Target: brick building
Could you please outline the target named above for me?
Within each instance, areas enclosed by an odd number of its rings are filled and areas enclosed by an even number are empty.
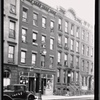
[[[93,37],[93,31],[88,27],[91,27],[88,23],[76,17],[75,11],[73,9],[69,9],[67,12],[64,8],[60,7],[57,9],[55,9],[49,6],[38,0],[23,0],[17,1],[18,0],[13,0],[13,2],[16,1],[16,5],[15,8],[20,8],[16,10],[16,14],[13,14],[9,11],[12,1],[8,0],[6,1],[10,2],[6,5],[4,2],[4,57],[4,61],[5,77],[6,77],[8,73],[7,72],[11,73],[8,75],[10,80],[9,84],[18,83],[27,85],[29,90],[38,93],[41,86],[42,94],[52,94],[57,91],[62,91],[67,89],[68,90],[76,92],[77,87],[78,88],[82,90],[88,90],[92,89],[92,82],[94,67],[94,57],[93,50],[94,52]],[[16,33],[16,38],[11,39],[13,36],[9,37],[9,33],[13,33],[14,32],[9,31],[9,26],[10,21],[12,21],[11,26],[11,30],[15,29],[14,33]],[[14,23],[16,23],[15,27],[14,28]],[[7,50],[8,46],[9,48],[7,52]],[[9,56],[10,58],[10,63],[9,60]],[[12,58],[13,56],[13,60],[12,62]]]

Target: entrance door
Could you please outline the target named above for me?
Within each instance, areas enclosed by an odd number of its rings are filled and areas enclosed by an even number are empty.
[[[29,91],[33,91],[34,93],[34,77],[29,77]]]
[[[88,87],[90,91],[91,87],[91,76],[89,79],[89,87]]]
[[[72,72],[68,71],[67,82],[69,86],[71,78],[71,73]]]
[[[44,94],[46,86],[46,78],[42,78],[41,81],[41,90],[42,94]]]

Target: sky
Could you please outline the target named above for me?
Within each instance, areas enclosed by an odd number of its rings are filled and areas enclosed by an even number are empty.
[[[45,3],[50,6],[56,9],[58,5],[59,6],[60,6],[66,9],[67,10],[71,8],[73,8],[76,14],[76,16],[86,21],[92,25],[93,27],[95,23],[95,0],[39,0],[42,1],[44,3]]]

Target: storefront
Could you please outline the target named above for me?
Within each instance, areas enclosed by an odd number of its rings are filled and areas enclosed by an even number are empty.
[[[19,83],[22,84],[26,84],[28,88],[29,91],[32,91],[36,93],[39,93],[40,85],[40,73],[32,72],[19,72]],[[54,84],[54,75],[50,74],[41,74],[41,93],[45,95],[49,94],[53,94]]]

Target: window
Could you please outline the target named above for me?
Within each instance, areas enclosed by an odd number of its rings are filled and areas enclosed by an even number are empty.
[[[35,32],[33,32],[33,41],[31,42],[36,43],[37,41],[37,33]]]
[[[26,61],[26,51],[21,51],[21,63],[25,63]]]
[[[93,48],[91,48],[91,57],[93,57]]]
[[[54,30],[54,22],[52,20],[50,23],[50,29],[52,33]]]
[[[74,25],[72,23],[71,28],[71,35],[74,35]]]
[[[33,14],[33,25],[37,26],[38,24],[38,14],[34,13]]]
[[[46,18],[44,17],[42,17],[42,27],[45,28],[46,28]]]
[[[10,4],[11,2],[10,7],[10,13],[15,14],[16,14],[16,0],[11,0]]]
[[[63,70],[63,74],[64,78],[63,76],[63,82],[66,83],[66,70]]]
[[[87,56],[89,56],[89,47],[87,47]]]
[[[86,31],[82,30],[82,39],[85,39],[85,32]]]
[[[82,60],[82,71],[84,71],[84,60]]]
[[[26,43],[24,42],[26,42],[26,37],[27,29],[22,28],[22,42]]]
[[[87,73],[89,70],[89,62],[87,62]]]
[[[76,67],[79,68],[79,57],[76,57]]]
[[[32,64],[36,65],[36,54],[34,53],[32,53]]]
[[[84,86],[84,77],[82,75],[82,86]]]
[[[79,78],[79,74],[80,73],[76,72],[76,82],[78,82]]]
[[[68,47],[68,39],[69,38],[65,37],[65,47]]]
[[[76,30],[76,37],[79,38],[79,27],[77,27]]]
[[[41,66],[44,67],[45,67],[45,56],[43,54],[41,57]]]
[[[71,75],[71,80],[74,81],[74,72],[72,70]]]
[[[62,19],[60,17],[58,20],[58,30],[60,30],[61,32],[62,28]]]
[[[13,63],[14,61],[14,46],[9,45],[8,51],[9,49],[8,54],[8,62],[9,62]]]
[[[67,66],[68,64],[68,54],[64,54],[64,65]]]
[[[74,57],[73,55],[70,55],[70,66],[73,67],[73,63]]]
[[[4,69],[3,76],[3,85],[4,87],[8,85],[10,85],[11,81],[11,76],[10,78],[11,74],[11,73],[9,69]]]
[[[54,57],[51,57],[50,55],[50,68],[52,68],[53,67]]]
[[[22,17],[22,21],[27,22],[27,17],[28,13],[27,15],[28,11],[26,8],[23,8],[23,12],[22,15],[23,13]]]
[[[11,38],[15,39],[15,22],[10,20],[10,28],[9,32],[10,30],[9,34],[9,38]]]
[[[85,77],[85,86],[87,86],[87,77]]]
[[[87,47],[86,50],[86,55],[89,56],[89,47]]]
[[[62,44],[62,37],[59,33],[58,38],[58,44]]]
[[[53,50],[54,48],[54,39],[51,38],[50,41],[50,50]]]
[[[87,31],[86,36],[86,40],[89,41],[89,33]]]
[[[57,69],[57,82],[60,82],[60,69]]]
[[[74,50],[74,41],[75,40],[71,39],[71,50]]]
[[[65,25],[65,31],[67,34],[68,30],[68,22],[66,20]]]
[[[58,52],[58,64],[62,63],[61,62],[61,52]]]
[[[44,43],[46,42],[46,36],[42,35],[41,41]]]
[[[80,42],[76,41],[76,52],[79,52],[79,43]]]
[[[93,63],[91,63],[91,74],[93,71]]]
[[[82,45],[82,54],[84,54],[84,45]]]

